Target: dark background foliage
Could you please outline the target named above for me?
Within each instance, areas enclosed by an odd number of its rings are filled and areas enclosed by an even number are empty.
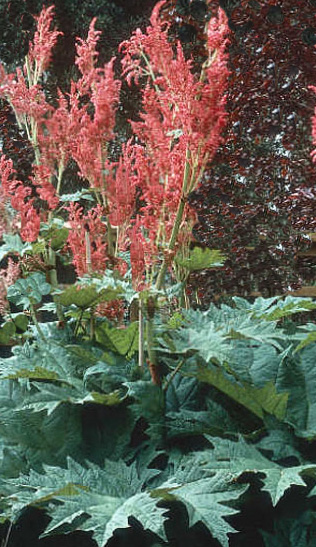
[[[256,2],[252,0],[215,0],[210,3],[211,11],[216,11],[219,4],[228,15],[230,30],[229,63],[231,72],[227,107],[229,114],[225,143],[218,152],[200,190],[191,195],[190,201],[200,216],[194,232],[197,239],[208,246],[220,248],[229,255],[223,276],[222,271],[197,275],[194,285],[203,288],[200,295],[205,303],[220,293],[249,295],[260,292],[266,296],[313,283],[315,271],[315,259],[298,253],[308,252],[309,243],[303,233],[315,230],[316,223],[314,167],[311,160],[311,119],[315,104],[315,94],[307,88],[315,82],[316,50],[315,2],[294,0]],[[190,30],[190,43],[192,51],[198,54],[204,22],[193,14],[198,6],[203,13],[203,1],[171,0],[167,17],[174,18],[174,9],[177,14],[178,35],[181,40],[181,29]]]

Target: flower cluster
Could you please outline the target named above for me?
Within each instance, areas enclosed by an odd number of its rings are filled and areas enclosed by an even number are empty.
[[[73,257],[73,262],[78,276],[82,276],[87,273],[91,274],[92,272],[101,273],[105,271],[107,260],[106,227],[102,219],[104,212],[101,206],[98,205],[90,210],[84,215],[83,208],[76,204],[72,203],[66,208],[69,213],[68,225],[69,229],[68,244],[71,250]]]
[[[9,303],[6,296],[9,286],[13,285],[20,275],[20,267],[18,263],[14,261],[10,256],[8,259],[7,267],[0,270],[0,315],[4,316],[9,308]]]
[[[56,209],[59,203],[59,198],[56,194],[56,190],[51,181],[51,172],[49,168],[44,164],[34,165],[34,175],[30,179],[32,184],[36,189],[39,196],[42,200],[46,201],[49,209],[52,210]]]
[[[123,74],[129,84],[134,80],[137,85],[142,78],[142,111],[139,116],[141,121],[130,123],[139,144],[134,145],[132,170],[135,186],[141,189],[143,205],[140,211],[142,228],[151,244],[151,256],[154,257],[168,249],[172,251],[181,240],[181,228],[186,224],[193,224],[195,215],[186,204],[187,197],[200,183],[206,165],[214,156],[221,141],[221,134],[226,122],[225,104],[226,100],[225,92],[228,82],[227,55],[225,51],[228,41],[226,37],[229,30],[226,16],[223,10],[219,9],[219,17],[210,19],[207,34],[208,60],[204,65],[199,79],[193,71],[192,60],[186,60],[179,41],[175,53],[168,39],[169,24],[160,21],[159,12],[165,2],[161,1],[155,6],[150,20],[151,24],[144,33],[138,28],[131,39],[123,42],[120,46],[123,56]]]
[[[40,228],[40,217],[33,205],[34,198],[30,198],[32,191],[31,187],[27,187],[20,181],[14,178],[16,171],[14,170],[12,160],[2,155],[0,159],[1,187],[1,199],[10,199],[11,205],[19,214],[21,225],[21,236],[25,241],[32,242],[37,240]]]
[[[137,121],[130,122],[135,137],[123,145],[120,160],[114,163],[108,155],[108,144],[113,137],[121,84],[115,77],[115,57],[102,67],[97,67],[99,31],[95,29],[96,19],[91,22],[87,38],[77,40],[75,63],[79,72],[77,80],[71,82],[70,92],[65,94],[59,89],[55,108],[47,102],[39,79],[51,59],[52,49],[60,33],[52,29],[53,7],[43,9],[37,20],[38,26],[23,70],[8,75],[0,66],[1,94],[8,99],[34,147],[35,160],[29,187],[12,178],[13,168],[3,160],[2,187],[21,217],[21,235],[24,240],[35,241],[39,233],[41,219],[34,207],[34,189],[44,203],[42,221],[61,204],[63,173],[70,159],[75,160],[81,177],[87,181],[99,204],[87,211],[74,202],[67,205],[69,234],[67,243],[78,275],[101,273],[108,266],[121,269],[127,266],[117,259],[118,252],[130,250],[133,284],[140,291],[149,279],[153,282],[162,262],[168,269],[178,246],[187,246],[195,215],[187,204],[187,197],[200,183],[206,163],[213,157],[221,141],[221,132],[225,123],[225,91],[228,77],[226,49],[228,28],[226,16],[222,10],[209,22],[207,43],[209,57],[202,70],[200,77],[194,72],[192,59],[186,60],[180,41],[175,51],[168,38],[169,25],[160,20],[160,10],[166,1],[159,1],[154,9],[146,32],[137,29],[132,37],[121,44],[123,75],[129,84],[134,80],[138,84],[142,80],[142,110]]]
[[[52,50],[59,36],[63,33],[54,29],[51,31],[51,26],[54,14],[54,5],[47,8],[43,8],[39,16],[35,18],[37,22],[37,28],[33,40],[29,45],[29,50],[28,57],[30,64],[30,66],[34,68],[34,81],[36,84],[40,77],[50,64],[52,54]]]

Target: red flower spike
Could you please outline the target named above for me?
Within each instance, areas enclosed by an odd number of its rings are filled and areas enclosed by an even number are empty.
[[[51,182],[51,170],[44,165],[33,165],[34,176],[30,177],[32,183],[36,188],[38,194],[42,200],[47,201],[48,207],[51,210],[55,210],[59,203],[59,198],[56,194],[55,188]]]
[[[77,204],[71,203],[66,209],[69,213],[68,224],[70,228],[68,238],[68,244],[73,256],[73,261],[78,277],[90,273],[89,269],[91,266],[91,272],[102,273],[106,270],[107,257],[105,239],[106,237],[106,227],[102,220],[102,216],[104,212],[101,206],[98,205],[83,215],[83,208]],[[91,264],[87,264],[86,258],[87,254],[86,243],[86,237],[85,235],[88,230],[90,244]]]
[[[210,20],[208,34],[209,58],[204,67],[204,75],[199,79],[193,71],[193,60],[186,60],[179,41],[175,52],[168,39],[169,24],[160,21],[160,10],[166,2],[159,2],[154,9],[150,20],[151,24],[143,34],[138,28],[131,38],[121,44],[123,73],[128,83],[134,80],[137,84],[140,78],[147,79],[142,88],[142,111],[139,116],[141,121],[131,123],[133,131],[139,144],[134,146],[133,182],[141,191],[141,198],[144,203],[140,210],[139,220],[146,235],[146,240],[151,249],[151,257],[159,256],[160,251],[168,246],[181,200],[186,199],[188,193],[198,186],[207,161],[211,161],[222,140],[221,134],[226,122],[225,104],[226,100],[224,93],[227,87],[228,76],[226,47],[228,42],[225,37],[228,32],[227,18],[222,10],[219,11],[219,18]],[[182,225],[193,222],[197,215],[186,205],[182,219]],[[182,186],[186,177],[186,187]]]
[[[51,60],[52,50],[58,38],[58,36],[63,34],[63,33],[54,29],[50,30],[54,14],[54,5],[47,8],[43,7],[42,11],[38,17],[34,17],[37,22],[37,29],[35,33],[33,41],[29,45],[29,49],[28,58],[31,64],[35,66],[37,80],[47,68],[49,65]]]

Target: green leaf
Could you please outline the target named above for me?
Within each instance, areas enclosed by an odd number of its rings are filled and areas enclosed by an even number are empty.
[[[119,390],[117,390],[111,393],[101,393],[94,391],[84,398],[83,402],[93,402],[101,405],[110,406],[115,406],[121,403],[123,399]]]
[[[9,343],[11,339],[14,335],[16,331],[16,329],[15,324],[11,321],[7,321],[4,325],[0,327],[0,344],[5,345]]]
[[[231,484],[229,475],[225,472],[218,472],[212,477],[207,477],[179,486],[175,484],[170,491],[175,498],[185,504],[189,518],[189,526],[192,526],[198,522],[202,522],[210,531],[214,538],[218,539],[221,545],[228,547],[228,539],[227,534],[235,531],[224,518],[224,517],[236,514],[239,511],[226,505],[228,502],[237,500],[246,490],[248,486]]]
[[[95,333],[97,342],[104,346],[104,347],[116,352],[130,359],[138,349],[138,322],[132,322],[127,328],[119,328],[113,327],[104,322],[96,328]]]
[[[268,321],[274,321],[301,312],[307,312],[305,311],[316,309],[316,302],[309,298],[294,297],[289,295],[283,299],[279,296],[266,299],[261,297],[257,298],[253,304],[250,303],[246,300],[239,297],[232,297],[238,309],[248,311],[255,318],[261,318]]]
[[[75,202],[79,201],[83,199],[90,201],[94,201],[94,197],[92,196],[85,189],[69,194],[64,194],[60,197],[60,201],[63,202]]]
[[[262,388],[253,387],[253,385],[237,383],[234,377],[228,375],[219,367],[211,366],[207,367],[199,366],[196,376],[200,381],[208,383],[212,385],[235,401],[240,404],[259,417],[263,418],[265,412],[275,415],[277,418],[282,419],[285,417],[288,398],[288,393],[278,393],[273,381],[268,383]]]
[[[228,361],[233,357],[235,340],[247,340],[271,345],[280,350],[284,349],[279,342],[288,338],[277,326],[276,322],[264,322],[259,319],[255,319],[245,312],[241,312],[224,306],[219,310],[213,305],[206,311],[194,310],[182,311],[187,326],[168,330],[159,336],[162,351],[171,353],[185,354],[194,350],[207,362],[213,360],[222,364]]]
[[[24,256],[25,252],[32,249],[32,245],[29,243],[23,243],[21,237],[17,234],[11,235],[13,234],[3,234],[2,238],[4,242],[0,247],[0,262],[7,254],[12,253],[20,255],[18,256]]]
[[[199,328],[199,326],[188,326],[184,329],[180,328],[169,330],[167,334],[164,338],[160,337],[160,342],[161,346],[160,351],[164,351],[173,354],[186,354],[194,349],[207,363],[213,359],[221,363],[228,360],[231,350],[231,346],[229,341],[226,336],[225,332],[220,332],[214,323],[209,322],[207,326]]]
[[[236,480],[244,473],[262,473],[265,477],[263,480],[264,485],[262,489],[268,492],[274,506],[277,504],[287,490],[293,485],[306,486],[301,476],[305,472],[307,475],[312,467],[316,470],[316,466],[306,465],[291,467],[283,467],[265,458],[255,446],[248,444],[241,438],[236,442],[206,435],[206,438],[212,443],[214,447],[213,451],[209,451],[210,460],[205,467],[209,472],[217,472],[219,469],[224,475],[225,471],[230,474],[232,479]]]
[[[297,462],[303,463],[304,459],[299,451],[299,443],[292,429],[287,426],[287,425],[276,420],[270,416],[265,416],[265,423],[267,431],[266,435],[256,443],[256,447],[266,452],[264,453],[269,453],[269,457],[274,461],[283,460],[289,458],[296,458]]]
[[[148,492],[142,491],[143,479],[137,472],[135,465],[128,466],[122,461],[114,462],[106,460],[101,468],[93,464],[88,464],[87,469],[68,457],[67,469],[45,466],[45,475],[32,471],[27,475],[6,482],[14,491],[15,495],[5,499],[9,506],[7,513],[12,519],[24,506],[33,505],[47,507],[52,518],[44,534],[67,532],[77,529],[91,530],[100,547],[110,538],[115,529],[128,526],[128,517],[133,516],[146,528],[166,539],[163,528],[165,509],[157,508],[157,499],[151,498]],[[59,501],[58,505],[49,503],[54,500]]]
[[[183,410],[199,410],[200,399],[199,394],[201,386],[195,378],[184,377],[178,374],[172,380],[168,387],[166,394],[165,403],[167,412]]]
[[[97,304],[99,300],[99,295],[96,289],[92,286],[82,288],[82,287],[76,285],[72,285],[67,287],[63,292],[56,295],[56,301],[63,306],[67,306],[74,305],[82,309],[86,309]]]
[[[127,528],[129,525],[128,520],[128,516],[131,515],[139,521],[145,530],[149,530],[165,540],[166,538],[163,523],[164,525],[166,509],[157,508],[157,500],[151,497],[149,493],[145,492],[141,492],[127,499],[116,511],[106,526],[101,545],[103,545],[112,535],[115,530],[119,528]]]
[[[193,271],[222,266],[226,259],[226,257],[219,250],[206,248],[195,247],[190,252],[188,257],[184,258],[179,255],[175,255],[175,262],[179,265],[189,270],[189,271]]]
[[[295,347],[294,353],[298,351],[315,342],[316,342],[316,330],[311,332],[306,336],[306,338],[301,341],[296,348]]]
[[[69,231],[67,228],[63,227],[56,230],[51,239],[50,244],[53,251],[56,251],[60,249],[64,246],[66,242],[68,237]]]
[[[275,521],[273,534],[262,530],[260,531],[264,540],[265,547],[287,547],[291,546],[300,547],[315,547],[316,543],[315,541],[316,535],[316,522],[315,515],[309,510],[304,512],[301,514],[296,514],[295,517],[283,518]]]
[[[23,306],[23,310],[29,308],[30,303],[34,304],[40,303],[42,299],[42,296],[49,294],[51,290],[51,285],[46,282],[46,278],[44,274],[36,272],[23,279],[18,279],[15,283],[8,288],[7,295],[8,300],[12,301],[14,304]]]
[[[27,329],[29,322],[29,321],[28,317],[24,314],[18,314],[13,316],[13,320],[17,330],[21,332],[25,332]]]
[[[180,312],[175,312],[169,319],[167,323],[168,328],[173,329],[175,329],[181,327],[184,323],[184,318]]]
[[[41,380],[43,379],[48,380],[54,380],[58,379],[58,375],[54,372],[48,370],[40,366],[35,366],[34,369],[20,368],[15,372],[8,373],[7,375],[1,375],[1,379],[18,379]]]
[[[117,287],[110,287],[99,290],[93,285],[82,286],[78,285],[71,285],[61,293],[57,294],[56,301],[64,306],[74,305],[82,309],[86,309],[94,306],[101,302],[113,300],[121,296],[121,288]]]
[[[286,417],[286,421],[294,427],[297,435],[310,439],[316,438],[316,369],[315,365],[316,359],[316,344],[311,344],[298,353],[293,356],[289,355],[289,357],[283,361],[280,367],[276,381],[276,386],[278,391],[287,391],[289,395]]]
[[[131,407],[136,419],[138,419],[142,416],[148,422],[148,428],[145,432],[153,439],[160,439],[163,433],[164,415],[164,396],[161,388],[153,384],[152,381],[139,380],[132,382],[125,382],[124,384],[128,389],[127,396],[133,398],[134,402]]]
[[[42,469],[42,464],[59,465],[64,465],[66,460],[66,456],[80,457],[82,453],[82,427],[80,421],[80,414],[75,406],[67,405],[61,405],[53,412],[49,415],[44,412],[35,412],[30,409],[22,408],[22,397],[18,403],[10,410],[7,405],[6,411],[2,411],[2,419],[0,425],[0,436],[3,442],[10,447],[18,450],[26,465],[38,469]]]

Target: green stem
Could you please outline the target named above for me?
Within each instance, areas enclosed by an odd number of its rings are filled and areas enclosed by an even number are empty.
[[[30,311],[32,320],[35,326],[42,341],[46,343],[47,341],[43,332],[39,324],[37,319],[36,314],[33,303],[31,301],[30,304]]]
[[[176,217],[171,235],[168,246],[168,251],[173,251],[175,247],[183,217],[185,206],[186,205],[187,189],[189,181],[190,173],[190,151],[187,147],[186,159],[182,189],[182,193],[181,198],[179,203]],[[167,270],[167,263],[166,258],[164,258],[161,267],[157,280],[156,285],[156,289],[160,290],[164,282],[165,275]]]
[[[148,358],[151,364],[156,365],[156,353],[153,349],[154,335],[153,322],[151,319],[147,319],[146,326],[146,332],[147,350]]]
[[[56,191],[57,196],[61,195],[60,194],[62,179],[62,177],[64,169],[64,164],[62,159],[58,166],[57,184]]]
[[[144,327],[143,306],[143,302],[141,297],[139,300],[139,337],[138,341],[139,351],[138,364],[140,368],[144,368]]]
[[[170,375],[163,388],[163,392],[164,390],[166,392],[169,386],[173,379],[179,371],[183,365],[185,361],[183,360],[181,360],[176,367],[172,372]]]
[[[82,310],[81,308],[80,315],[79,317],[78,317],[74,331],[74,336],[76,337],[78,334],[78,330],[79,332],[80,325],[84,312],[83,308]]]
[[[106,210],[107,210],[106,217],[107,235],[108,249],[107,251],[110,258],[115,256],[115,244],[113,230],[112,226],[109,220],[109,206],[108,199],[106,195],[106,186],[105,167],[105,163],[107,152],[106,145],[101,145],[101,160],[102,170],[101,174],[102,178],[102,184],[104,192],[102,194],[103,204]]]
[[[49,279],[51,286],[52,284],[53,289],[58,289],[58,282],[56,266],[56,254],[51,247],[49,247],[48,252],[48,263],[51,268],[49,271]],[[56,313],[59,321],[64,321],[65,317],[62,308],[62,306],[57,300],[55,296],[54,300],[56,307]]]

